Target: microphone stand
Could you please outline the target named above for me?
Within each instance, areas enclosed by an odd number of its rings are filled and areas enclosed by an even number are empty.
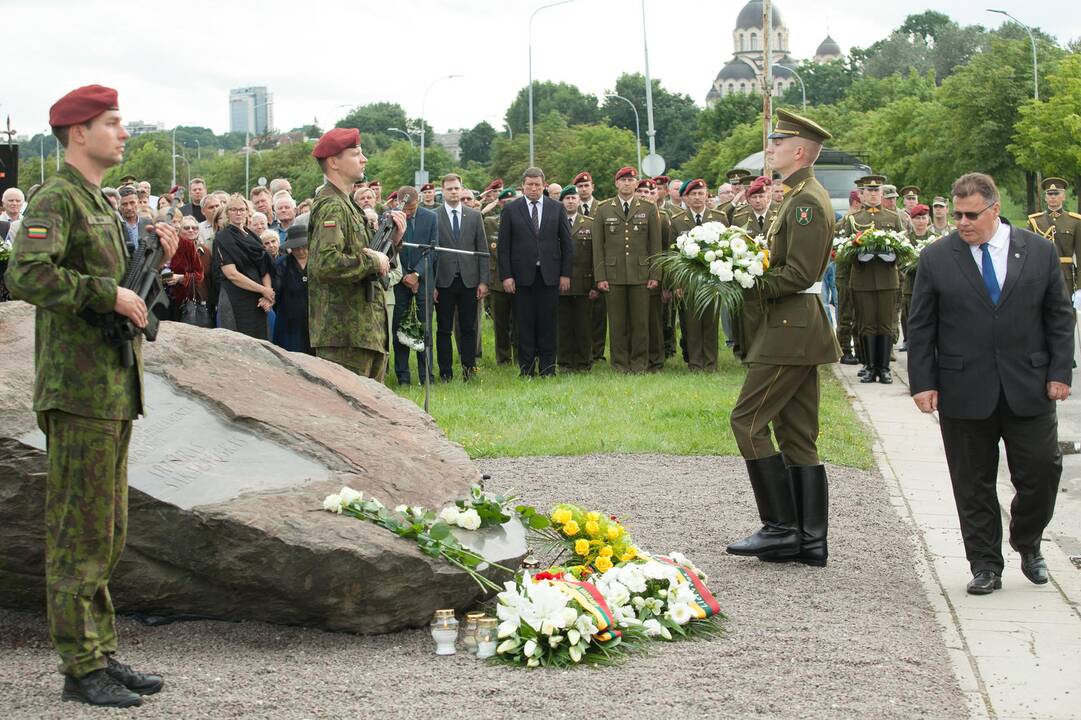
[[[425,393],[424,402],[424,411],[429,414],[430,400],[431,362],[433,348],[429,346],[429,340],[432,336],[432,326],[431,314],[433,302],[429,302],[429,297],[433,297],[435,289],[434,284],[435,280],[432,276],[432,253],[452,253],[469,256],[486,257],[490,256],[489,252],[463,250],[426,244],[402,242],[402,247],[411,247],[420,249],[424,263],[426,286],[428,281],[433,283],[430,296],[427,287],[425,287],[424,296],[425,309],[424,313],[425,353],[424,382]],[[477,328],[478,333],[481,328]]]

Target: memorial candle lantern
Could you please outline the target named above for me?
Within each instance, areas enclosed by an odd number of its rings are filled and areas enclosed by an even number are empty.
[[[496,654],[498,621],[496,618],[484,617],[479,620],[476,633],[477,650],[475,655],[479,659],[483,659],[492,657]]]
[[[458,635],[459,621],[455,618],[453,609],[442,609],[436,611],[430,625],[431,633],[436,645],[436,655],[452,655],[456,653],[455,645]]]
[[[476,634],[479,620],[486,615],[482,612],[470,612],[465,615],[465,620],[462,625],[461,636],[462,646],[471,654],[475,654],[477,650],[477,639]]]

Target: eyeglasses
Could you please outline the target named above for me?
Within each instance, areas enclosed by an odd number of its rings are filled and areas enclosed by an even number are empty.
[[[181,226],[181,230],[184,231],[196,231],[198,230],[198,226],[194,226],[189,225],[185,226]]]
[[[235,212],[246,213],[248,209],[240,207],[239,207],[236,207],[232,208],[227,208],[227,212]]]
[[[986,211],[995,205],[998,201],[994,201],[979,211],[974,212],[972,211],[954,211],[953,216],[956,222],[959,222],[963,219],[967,219],[971,222],[975,221]]]

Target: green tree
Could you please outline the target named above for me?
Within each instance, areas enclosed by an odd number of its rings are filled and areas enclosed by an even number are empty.
[[[746,157],[762,150],[762,125],[757,120],[736,126],[724,141],[709,140],[699,147],[698,152],[681,167],[669,174],[684,179],[701,178],[706,181],[712,191],[726,181],[725,173],[734,167]]]
[[[718,141],[726,139],[737,126],[750,122],[762,114],[762,96],[756,93],[731,93],[723,97],[715,103],[697,114],[697,123],[696,142],[700,144],[710,141]]]
[[[808,59],[795,69],[803,80],[806,93],[806,99],[809,106],[832,104],[842,101],[858,74],[846,60],[836,60],[826,63],[816,63]],[[782,100],[786,103],[796,107],[801,106],[803,95],[798,81],[784,92]],[[759,110],[762,103],[759,99]]]
[[[155,195],[169,190],[172,172],[171,145],[165,144],[158,138],[148,135],[136,137],[128,143],[123,163],[108,170],[103,179],[103,185],[115,187],[122,176],[130,174],[142,180],[149,181]]]
[[[401,138],[400,134],[387,132],[387,128],[397,128],[407,130],[409,122],[406,112],[398,103],[376,102],[355,107],[334,125],[340,128],[355,128],[360,129],[362,144],[366,152],[372,153],[386,149]]]
[[[459,142],[461,150],[461,162],[466,163],[473,161],[483,164],[488,163],[491,158],[491,146],[497,131],[486,121],[481,121],[472,128],[463,132]]]
[[[493,143],[491,173],[493,177],[503,177],[507,184],[518,184],[523,173],[529,164],[529,141],[528,134],[515,132],[513,140],[497,136]],[[572,134],[565,117],[557,111],[552,111],[535,123],[535,164],[545,170],[546,174],[550,174],[554,158],[559,148],[571,141]]]
[[[401,186],[414,184],[414,173],[419,170],[419,147],[412,146],[403,139],[395,142],[386,150],[370,156],[366,171],[367,177],[371,179],[379,179],[384,188],[384,195]],[[437,145],[432,145],[425,148],[425,168],[433,182],[438,183],[440,177],[453,169],[454,165],[452,158],[445,149]]]
[[[921,76],[933,71],[938,81],[942,81],[984,48],[988,32],[981,26],[976,25],[963,27],[938,11],[927,11],[908,16],[905,21],[886,38],[878,41],[863,49],[854,47],[849,55],[866,76],[881,79],[897,73],[906,73],[914,69]]]
[[[614,175],[619,168],[626,165],[635,165],[636,157],[634,135],[632,131],[600,125],[584,125],[570,128],[566,141],[554,150],[549,164],[545,168],[549,182],[558,182],[563,185],[569,184],[580,171],[588,171],[593,177],[598,197],[610,197],[615,194]]]
[[[696,149],[697,116],[700,111],[689,96],[670,92],[663,87],[658,79],[652,79],[652,96],[656,150],[665,160],[669,167],[676,167],[693,155]],[[625,73],[616,80],[615,93],[631,101],[638,110],[641,127],[641,143],[648,148],[648,128],[645,93],[645,77],[639,73]],[[635,132],[634,113],[627,103],[617,98],[607,98],[602,109],[609,124]]]
[[[557,111],[564,116],[570,125],[596,123],[600,118],[600,112],[597,105],[597,98],[593,95],[582,93],[576,86],[565,83],[543,82],[535,80],[533,84],[533,97],[534,124],[553,111]],[[505,120],[516,138],[519,134],[528,135],[528,85],[521,89],[505,113]]]

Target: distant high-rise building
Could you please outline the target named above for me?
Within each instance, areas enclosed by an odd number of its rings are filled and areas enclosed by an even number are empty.
[[[148,133],[157,132],[163,132],[165,129],[164,123],[160,122],[153,123],[149,122],[144,122],[140,120],[137,120],[126,123],[125,128],[131,136],[135,136]]]
[[[267,92],[266,85],[232,89],[229,98],[230,120],[230,131],[242,133],[250,131],[254,135],[266,135],[273,127],[273,95]]]

